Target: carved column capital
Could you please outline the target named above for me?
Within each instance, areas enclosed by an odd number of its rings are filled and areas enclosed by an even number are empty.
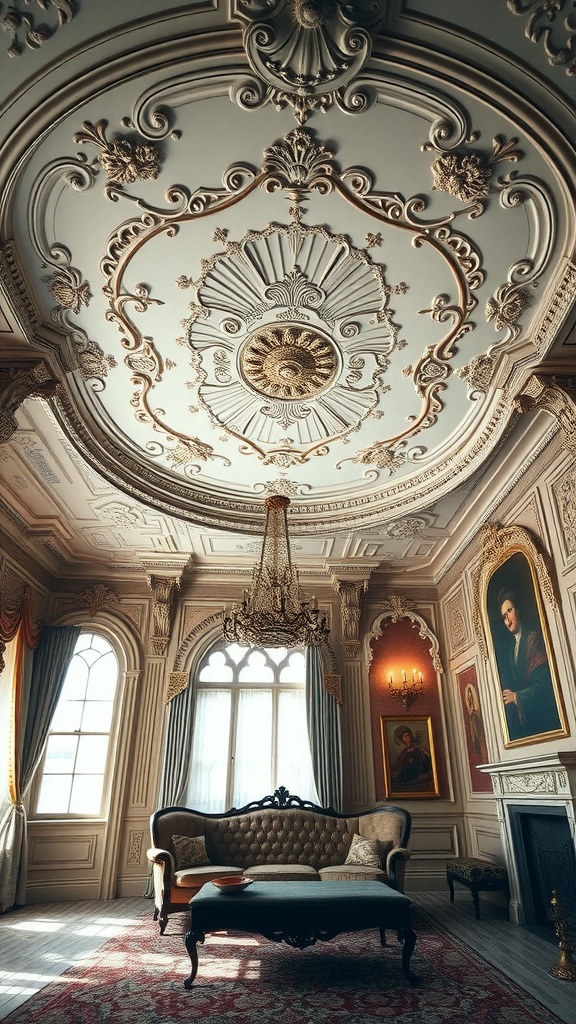
[[[556,374],[548,375],[539,372],[530,376],[515,399],[515,405],[519,412],[524,412],[534,409],[541,409],[547,412],[556,419],[560,427],[563,447],[572,454],[576,454],[576,377]]]
[[[180,577],[163,577],[150,574],[147,578],[147,584],[153,595],[153,606],[152,610],[153,626],[150,636],[150,654],[154,656],[161,656],[165,655],[170,637],[171,613],[175,594],[180,586]]]
[[[0,366],[0,443],[5,443],[10,440],[17,429],[15,414],[24,401],[30,398],[47,399],[53,397],[59,386],[59,381],[53,378],[45,363],[41,360],[35,362],[21,365]]]
[[[359,652],[361,642],[360,631],[361,601],[362,595],[368,590],[368,582],[372,573],[380,564],[380,560],[364,560],[361,562],[347,561],[328,563],[327,567],[331,574],[332,585],[340,598],[341,632],[343,653],[349,658],[356,658]]]

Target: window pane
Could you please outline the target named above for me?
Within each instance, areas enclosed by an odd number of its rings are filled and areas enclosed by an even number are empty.
[[[41,785],[37,808],[38,813],[45,814],[64,814],[69,812],[69,803],[72,780],[72,775],[44,775]]]
[[[55,732],[59,731],[64,732],[74,732],[80,729],[84,707],[84,702],[81,700],[63,700],[61,699],[57,707],[52,721],[51,730]]]
[[[293,652],[290,657],[287,664],[281,669],[280,680],[285,683],[294,682],[304,685],[306,677],[306,667],[305,656],[300,652]]]
[[[71,797],[70,802],[70,813],[96,815],[100,813],[103,787],[103,775],[76,775],[73,780]]]
[[[306,717],[305,695],[303,690],[282,690],[278,696],[277,773],[275,785],[285,785],[290,792],[303,798],[318,802],[313,777],[312,761],[308,737]]]
[[[82,719],[82,730],[85,731],[108,733],[110,730],[113,712],[113,704],[109,702],[93,701],[87,701],[84,706],[84,713]]]
[[[66,736],[55,734],[57,735],[49,735],[44,766],[44,771],[51,774],[58,773],[73,773],[78,741],[78,736]]]
[[[226,809],[227,783],[229,760],[230,723],[231,713],[231,694],[229,690],[200,690],[197,697],[192,746],[192,759],[189,783],[186,799],[187,806],[206,812],[219,812]]]
[[[232,799],[234,806],[239,806],[257,798],[256,793],[261,796],[270,791],[272,780],[272,690],[247,690],[239,691],[235,743],[235,773]]]
[[[83,700],[85,696],[88,679],[88,668],[81,657],[74,656],[70,664],[63,687],[60,700]]]
[[[108,736],[89,736],[85,735],[80,737],[75,769],[76,773],[84,774],[95,773],[103,773],[105,768],[108,744]]]
[[[264,682],[269,683],[274,681],[274,672],[271,666],[267,664],[265,655],[259,651],[253,651],[248,658],[248,664],[240,670],[239,677],[239,682]]]
[[[199,678],[201,682],[227,682],[232,681],[233,675],[233,671],[231,666],[227,665],[225,652],[216,652],[210,656],[208,664],[203,667],[200,673]]]
[[[118,673],[118,665],[115,653],[110,649],[107,654],[100,656],[91,668],[86,696],[88,700],[98,699],[112,701],[115,695]]]

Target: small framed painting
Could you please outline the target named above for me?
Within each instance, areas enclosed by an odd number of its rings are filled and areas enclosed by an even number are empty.
[[[380,720],[383,754],[384,776],[386,796],[393,798],[426,798],[439,796],[438,778],[431,717],[423,717],[406,715],[401,717],[380,716]]]

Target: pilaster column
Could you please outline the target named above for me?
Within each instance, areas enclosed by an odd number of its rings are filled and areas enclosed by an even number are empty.
[[[364,560],[360,562],[348,561],[328,564],[333,587],[340,599],[340,621],[343,679],[343,698],[341,724],[344,763],[346,767],[344,775],[343,805],[345,810],[355,813],[374,805],[375,797],[374,768],[370,722],[367,666],[362,655],[361,616],[362,595],[367,591],[371,572],[380,565],[379,561]]]

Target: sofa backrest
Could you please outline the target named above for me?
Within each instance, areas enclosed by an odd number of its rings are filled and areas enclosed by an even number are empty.
[[[211,862],[244,868],[272,863],[308,864],[316,869],[342,863],[346,858],[354,833],[395,846],[408,846],[412,817],[405,809],[391,805],[384,805],[355,816],[342,815],[289,794],[283,787],[272,796],[221,814],[205,814],[199,811],[182,807],[163,808],[151,816],[152,842],[154,846],[174,852],[172,836],[205,836],[207,853]]]

